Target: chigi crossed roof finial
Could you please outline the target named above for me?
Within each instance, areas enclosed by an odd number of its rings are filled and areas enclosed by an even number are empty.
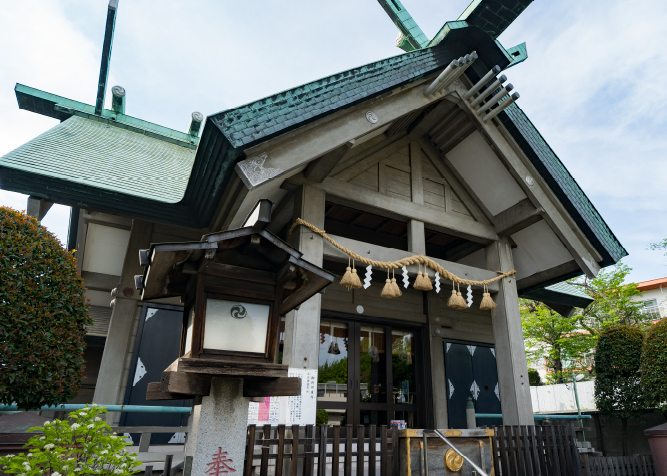
[[[433,39],[429,40],[401,2],[400,0],[377,0],[399,30],[395,45],[406,52],[408,52],[436,45],[450,32],[472,26],[481,30],[493,39],[500,46],[497,38],[523,11],[534,0],[473,0],[456,21],[447,21]],[[501,47],[511,62],[508,67],[513,66],[527,59],[527,52],[525,42],[507,49]]]

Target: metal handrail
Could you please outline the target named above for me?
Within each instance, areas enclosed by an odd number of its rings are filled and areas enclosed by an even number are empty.
[[[106,408],[110,412],[125,412],[130,413],[134,412],[147,413],[185,413],[190,414],[192,407],[180,407],[158,406],[134,405],[107,405],[97,404],[97,406]],[[64,405],[43,406],[38,409],[40,411],[74,411],[84,409],[91,404],[62,404]],[[18,405],[0,405],[0,411],[19,411]]]
[[[593,417],[590,415],[567,415],[537,414],[533,415],[534,420],[542,420],[546,419],[555,420],[586,419],[590,419]],[[475,418],[502,418],[502,414],[476,413],[475,414]]]
[[[432,431],[439,437],[447,444],[458,454],[464,458],[473,468],[483,476],[489,476],[486,472],[476,464],[469,458],[456,448],[439,430],[436,429]],[[425,432],[428,430],[422,430]]]

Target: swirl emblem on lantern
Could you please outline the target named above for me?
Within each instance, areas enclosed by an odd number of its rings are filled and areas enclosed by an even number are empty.
[[[463,465],[463,457],[459,454],[455,452],[452,448],[449,448],[445,454],[445,458],[444,456],[446,467],[451,471],[456,472],[460,471]]]
[[[246,308],[242,305],[238,304],[233,306],[232,307],[230,311],[231,317],[235,318],[236,319],[242,319],[246,317],[247,317],[247,312]]]

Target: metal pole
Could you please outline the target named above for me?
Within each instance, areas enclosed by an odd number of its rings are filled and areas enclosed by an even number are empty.
[[[577,407],[577,412],[580,424],[580,426],[583,430],[583,422],[581,418],[581,412],[578,394],[576,379],[576,375],[572,372],[573,384],[574,392],[576,405]],[[582,436],[584,442],[585,440],[586,442],[584,433],[582,429]]]

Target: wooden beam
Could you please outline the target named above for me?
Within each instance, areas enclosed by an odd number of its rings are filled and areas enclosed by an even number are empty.
[[[368,211],[385,216],[396,217],[401,220],[415,219],[431,225],[427,228],[439,230],[449,234],[474,241],[486,243],[496,240],[497,236],[494,229],[489,225],[472,220],[455,213],[450,213],[438,208],[418,204],[398,198],[381,194],[351,183],[328,177],[320,184],[312,185],[323,190],[332,197],[340,197],[354,203],[354,207],[358,209],[360,204],[369,207]],[[291,183],[311,183],[299,175],[288,178]]]
[[[545,282],[554,281],[560,278],[566,279],[570,277],[575,273],[579,274],[582,272],[577,262],[573,260],[554,267],[517,280],[517,289],[520,291]]]
[[[263,363],[236,361],[214,360],[207,360],[195,358],[180,358],[167,370],[174,370],[180,373],[184,372],[202,374],[213,376],[246,377],[265,377],[272,378],[287,377],[288,371],[288,365]]]
[[[245,151],[248,158],[238,163],[236,169],[249,189],[253,189],[274,178],[303,166],[312,160],[346,143],[391,123],[405,114],[424,107],[439,98],[425,98],[423,94],[426,84],[417,84],[384,98],[353,108],[328,121],[297,134],[285,134],[280,142],[273,141]],[[366,117],[366,113],[370,108],[379,119],[374,123],[370,123]]]
[[[161,389],[161,382],[152,382],[148,384],[146,398],[147,401],[174,400],[190,399],[192,395],[174,393],[168,392],[163,392]]]
[[[309,163],[304,172],[304,176],[309,179],[319,183],[330,174],[334,168],[347,153],[353,145],[351,141],[338,147]]]
[[[360,255],[375,261],[396,261],[412,255],[413,253],[397,249],[387,248],[334,235],[329,235],[332,239],[342,246]],[[434,261],[447,270],[458,276],[468,279],[480,281],[494,278],[498,274],[492,271],[430,257]],[[326,242],[324,243],[324,258],[333,261],[347,263],[349,256]],[[409,274],[416,276],[418,271],[418,265],[407,266]],[[497,291],[498,287],[497,282],[489,284],[489,289],[493,292]],[[362,269],[360,262],[357,266],[358,270]],[[361,270],[360,274],[364,274]]]
[[[294,200],[294,192],[292,189],[277,205],[275,209],[272,213],[271,221],[268,226],[267,229],[273,233],[278,234],[287,226],[291,224],[293,220]],[[286,182],[284,183],[287,185],[291,185]]]
[[[526,198],[507,209],[494,216],[494,222],[496,231],[499,236],[509,236],[541,220],[545,209],[534,207],[530,199]]]
[[[479,243],[471,242],[468,241],[454,246],[450,248],[446,248],[445,255],[448,261],[457,261],[479,250],[484,248],[485,246]]]
[[[472,191],[466,184],[460,182],[460,177],[453,172],[443,156],[430,142],[423,138],[419,140],[422,149],[427,155],[433,165],[444,178],[453,190],[466,205],[476,220],[487,224],[491,224],[492,216]]]
[[[434,128],[438,122],[441,121],[444,116],[451,111],[454,106],[452,102],[445,100],[441,100],[435,108],[427,114],[418,122],[409,128],[409,133],[415,137],[420,138]]]
[[[160,388],[162,392],[186,394],[186,395],[205,396],[210,394],[211,379],[210,375],[172,371],[163,371],[161,377]]]
[[[284,377],[280,378],[245,378],[243,384],[243,397],[249,397],[284,396],[299,396],[301,393],[301,378],[295,377]]]

